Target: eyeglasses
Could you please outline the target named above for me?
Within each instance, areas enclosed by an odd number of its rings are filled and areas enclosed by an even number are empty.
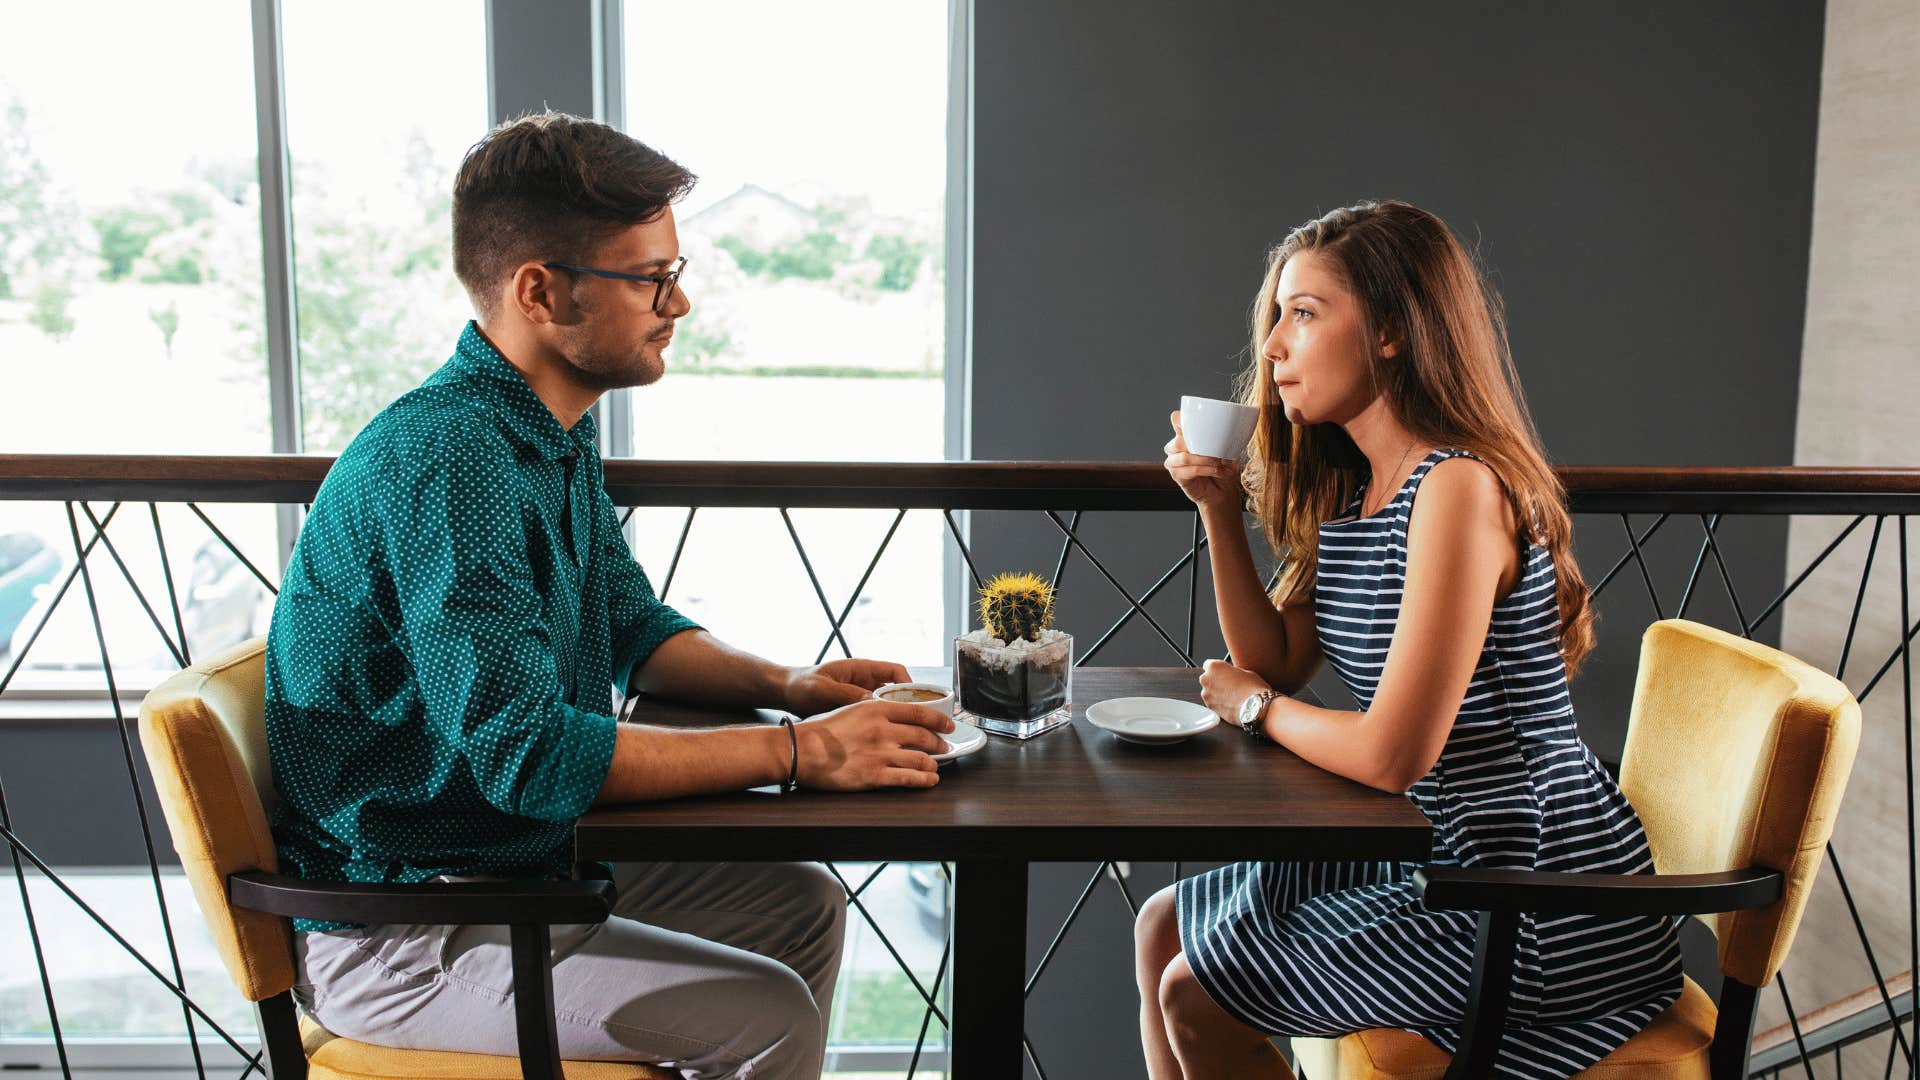
[[[543,262],[543,267],[616,280],[652,283],[656,285],[651,307],[654,314],[663,314],[665,305],[674,292],[688,258],[682,255],[667,273],[655,275],[637,274],[596,268],[561,262]]]

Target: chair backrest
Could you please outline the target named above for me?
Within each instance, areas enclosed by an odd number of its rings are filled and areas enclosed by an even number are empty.
[[[144,700],[140,716],[141,741],[175,847],[220,954],[235,984],[247,999],[258,1002],[290,989],[294,975],[290,925],[280,917],[233,908],[227,899],[226,880],[229,874],[252,870],[277,871],[277,858],[266,815],[273,804],[273,785],[265,733],[264,638],[256,638],[209,657],[161,682]]]
[[[1620,783],[1646,828],[1656,867],[1663,874],[1709,873],[1759,866],[1781,871],[1785,878],[1782,898],[1771,906],[1704,918],[1718,937],[1721,972],[1754,988],[1767,986],[1788,953],[1830,837],[1859,742],[1860,708],[1851,693],[1836,678],[1778,650],[1687,620],[1654,623],[1644,634]]]

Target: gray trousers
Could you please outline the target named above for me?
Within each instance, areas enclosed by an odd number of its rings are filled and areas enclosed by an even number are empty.
[[[565,1059],[649,1062],[676,1068],[689,1078],[819,1078],[845,927],[845,892],[826,870],[813,864],[616,863],[613,915],[603,924],[552,928],[553,980],[560,1052]],[[297,1001],[318,1023],[339,1036],[396,1048],[516,1055],[509,931],[501,926],[380,925],[357,930],[295,935]]]

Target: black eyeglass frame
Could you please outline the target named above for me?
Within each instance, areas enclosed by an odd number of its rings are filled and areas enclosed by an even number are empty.
[[[615,280],[652,283],[656,285],[656,290],[650,307],[654,314],[662,314],[666,301],[673,295],[688,259],[683,254],[667,273],[657,275],[639,274],[590,267],[582,265],[554,261],[542,262],[543,267]]]

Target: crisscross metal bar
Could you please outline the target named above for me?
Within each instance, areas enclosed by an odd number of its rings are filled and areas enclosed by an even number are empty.
[[[1895,664],[1901,660],[1916,634],[1920,634],[1920,623],[1913,623],[1908,625],[1901,639],[1869,680],[1862,690],[1855,694],[1856,701],[1863,703]]]
[[[1885,521],[1885,515],[1877,516],[1864,564],[1839,661],[1834,672],[1835,678],[1844,680],[1844,674],[1852,649],[1862,610],[1868,584],[1873,571],[1878,544]]]
[[[1656,620],[1664,620],[1665,616],[1639,541],[1635,537],[1628,514],[1623,513],[1619,517],[1632,549],[1632,557],[1638,565],[1651,602],[1653,607]]]
[[[1112,874],[1112,879],[1119,890],[1123,900],[1132,916],[1137,920],[1138,914],[1138,905],[1134,900],[1117,863],[1110,861],[1107,865]]]
[[[1788,993],[1783,973],[1776,972],[1775,984],[1781,995],[1792,1033],[1799,1052],[1801,1063],[1809,1080],[1815,1080],[1815,1075],[1812,1069],[1810,1056],[1805,1043],[1791,999]]]
[[[832,622],[832,630],[816,654],[814,663],[819,664],[824,658],[832,642],[834,635],[840,632],[863,592],[870,578],[889,546],[907,511],[900,509],[837,618],[828,613]]]
[[[918,1067],[932,1019],[932,1014],[930,1010],[923,1012],[923,1018],[905,1079],[912,1080]],[[932,990],[935,997],[939,996],[952,959],[953,938],[949,932],[943,945],[940,963],[937,969]],[[951,885],[953,874],[951,865],[944,861],[939,864],[943,870],[947,893],[948,907],[951,908]]]
[[[827,864],[827,868],[847,891],[850,900],[863,919],[874,932],[902,972],[920,995],[928,1007],[940,1021],[943,1027],[951,1030],[951,1023],[925,988],[866,907],[847,885],[846,880],[832,864]]]
[[[1055,570],[1050,580],[1054,589],[1058,591],[1071,548],[1071,541],[1063,539]],[[1082,510],[1074,510],[1072,524],[1074,528],[1078,528],[1083,514]]]
[[[1855,516],[1853,521],[1833,539],[1787,587],[1754,618],[1751,629],[1757,630],[1783,605],[1808,577],[1866,520],[1867,515]]]
[[[278,596],[279,588],[265,576],[246,556],[239,548],[195,503],[189,502],[187,506],[209,529],[247,570],[272,594]]]
[[[852,651],[841,630],[817,574],[814,569],[793,523],[788,508],[780,507],[779,512],[820,605],[830,624],[829,642],[837,639],[845,656],[852,657]]]
[[[1190,666],[1194,666],[1192,658],[1141,605],[1121,583],[1111,574],[1078,536],[1054,511],[1048,510],[1045,514],[1086,557],[1095,568],[1141,617],[1145,619],[1166,644]]]
[[[1899,650],[1902,668],[1904,753],[1903,757],[1909,881],[1910,972],[1920,981],[1920,852],[1916,851],[1916,815],[1915,796],[1913,706],[1911,659],[1912,633],[1903,636]],[[1903,513],[1898,520],[1899,585],[1901,605],[1901,626],[1907,626],[1911,617],[1907,517]],[[1920,1006],[1912,1012],[1911,1045],[1920,1046]],[[1920,1005],[1920,985],[1917,984],[1913,1001]]]
[[[1030,996],[1038,980],[1045,971],[1058,947],[1076,920],[1106,871],[1106,863],[1098,865],[1079,896],[1071,907],[1062,925],[1044,951],[1034,971],[1027,979],[1022,996]]]
[[[1190,572],[1187,617],[1186,647],[1189,654],[1194,653],[1195,626],[1199,564],[1198,555],[1203,542],[1202,533],[1202,517],[1196,508],[1192,524],[1192,534],[1189,555]]]
[[[1109,642],[1134,616],[1134,609],[1130,607],[1118,620],[1103,633],[1089,649],[1076,660],[1075,666],[1083,666]],[[1151,601],[1180,571],[1195,559],[1195,553],[1189,552],[1164,573],[1143,595],[1143,602]],[[1201,548],[1205,548],[1208,542],[1204,538],[1200,543]]]
[[[21,899],[30,942],[42,988],[56,1051],[63,1077],[72,1077],[48,969],[35,915],[20,860],[20,848],[13,842],[12,823],[4,789],[4,784],[0,782],[0,831],[8,840],[9,853]]]
[[[1713,558],[1741,629],[1743,637],[1751,638],[1752,626],[1745,617],[1737,592],[1716,540],[1713,526],[1708,520],[1706,515],[1701,515],[1700,519],[1702,524],[1706,544]]]
[[[984,582],[972,558],[970,550],[963,539],[953,518],[951,509],[942,509],[942,515],[949,530],[967,567],[976,589],[983,587]]]
[[[1039,1080],[1047,1080],[1047,1074],[1038,1059],[1029,1037],[1023,1033],[1022,1038],[1022,1044],[1028,1060],[1032,1065]]]
[[[1690,604],[1699,575],[1703,568],[1708,549],[1706,540],[1703,539],[1698,550],[1692,567],[1688,575],[1680,602],[1675,614],[1675,618],[1685,618]],[[1713,526],[1718,524],[1718,514],[1713,519]]]
[[[148,504],[157,549],[180,647],[183,667],[191,663],[191,650],[184,627],[183,615],[171,569],[163,532],[159,519],[157,504],[150,502]],[[104,522],[95,527],[104,537]],[[93,517],[89,511],[89,521]]]
[[[9,826],[0,825],[0,836],[18,856],[23,856],[72,903],[164,987],[237,1053],[257,1063],[260,1056],[252,1054],[231,1035],[183,990],[184,983],[176,984],[170,980],[101,916],[43,860],[14,833]]]
[[[1638,545],[1633,545],[1628,552],[1618,559],[1590,590],[1592,594],[1597,596],[1626,564],[1633,560],[1638,549]],[[1671,515],[1662,513],[1650,528],[1638,536],[1638,544],[1645,544],[1666,522]]]
[[[690,507],[676,544],[665,581],[660,593],[660,598],[663,602],[674,581],[698,507]],[[633,513],[636,508],[629,509],[629,517]]]
[[[1913,1055],[1889,993],[1872,945],[1832,843],[1830,840],[1826,846],[1826,854],[1834,869],[1835,878],[1863,949],[1866,960],[1891,1024],[1891,1030],[1900,1050],[1904,1052],[1909,1062],[1913,1061]]]
[[[185,981],[161,880],[148,817],[117,688],[88,561],[80,535],[72,501],[65,504],[72,542],[94,626],[95,635],[116,731],[121,747],[166,945],[175,980],[183,987]],[[191,1013],[183,1008],[183,1016],[197,1076],[205,1080],[205,1070]]]
[[[67,576],[42,613],[32,632],[18,654],[14,656],[5,675],[0,677],[0,694],[4,692],[22,665],[74,582],[81,575],[78,563],[68,571]],[[88,542],[84,552],[90,553],[100,537],[97,530],[95,537]],[[118,504],[105,516],[104,522],[109,524],[119,509]]]
[[[101,524],[94,516],[89,506],[82,501],[79,505],[81,511],[96,531],[105,549],[163,642],[176,665],[184,667],[186,663],[184,651],[168,633],[159,616],[147,599],[145,593]]]
[[[907,1080],[912,1080],[917,1070],[933,1018],[931,1010],[925,1010],[906,1075]],[[941,991],[946,976],[948,972],[952,953],[952,940],[950,934],[943,947],[941,957],[933,983],[932,992],[937,997]]]

